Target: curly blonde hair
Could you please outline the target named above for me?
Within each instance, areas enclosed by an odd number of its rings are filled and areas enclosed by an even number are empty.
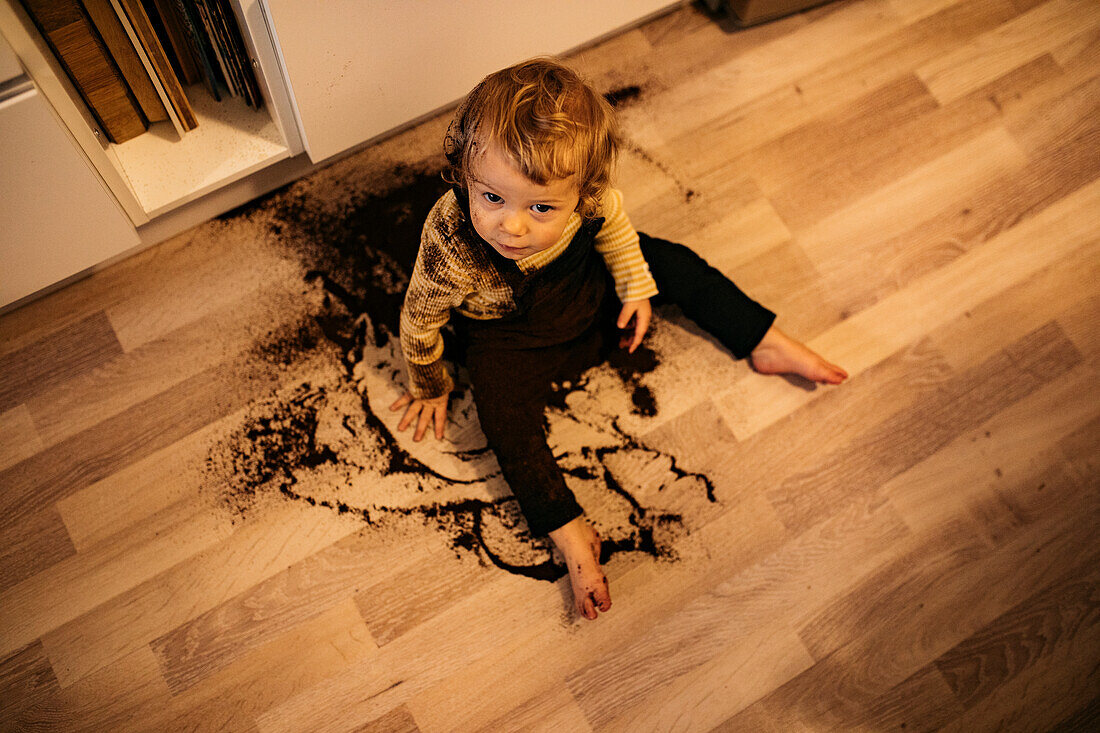
[[[580,200],[576,211],[584,218],[595,218],[602,196],[608,186],[620,139],[614,113],[609,103],[576,73],[553,58],[541,57],[519,63],[486,76],[467,96],[456,112],[443,143],[448,166],[443,175],[447,181],[465,190],[475,152],[486,145],[497,144],[527,178],[540,186],[552,180],[576,176]]]

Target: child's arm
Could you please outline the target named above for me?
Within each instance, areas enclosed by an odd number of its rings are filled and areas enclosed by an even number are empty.
[[[409,381],[408,391],[390,406],[392,411],[407,408],[398,426],[398,432],[405,430],[415,419],[414,441],[421,440],[429,425],[433,425],[437,439],[443,439],[449,393],[453,388],[453,381],[442,362],[443,342],[440,330],[448,321],[451,309],[460,305],[465,292],[462,273],[445,253],[440,241],[431,228],[426,226],[401,313],[400,339],[407,366]]]
[[[617,323],[618,327],[625,330],[633,320],[633,335],[624,335],[619,347],[627,347],[631,353],[640,345],[651,319],[651,307],[648,300],[659,292],[640,249],[638,234],[630,222],[623,206],[621,193],[615,189],[608,189],[603,199],[600,215],[606,219],[596,239],[595,248],[600,253],[613,277],[618,295],[623,304]]]

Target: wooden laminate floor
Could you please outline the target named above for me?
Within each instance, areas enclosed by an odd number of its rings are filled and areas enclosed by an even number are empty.
[[[628,141],[617,180],[638,229],[688,243],[780,315],[780,325],[853,374],[839,389],[754,374],[670,311],[654,325],[649,364],[600,369],[564,392],[550,419],[552,444],[605,540],[614,607],[595,624],[574,617],[546,546],[522,533],[465,401],[456,405],[446,444],[411,445],[383,407],[401,387],[391,320],[424,204],[435,195],[445,116],[346,158],[307,179],[0,318],[0,727],[5,730],[462,731],[1100,730],[1100,387],[1100,5],[1094,0],[848,0],[746,31],[731,31],[688,6],[588,49],[571,60],[604,91],[614,91]]]

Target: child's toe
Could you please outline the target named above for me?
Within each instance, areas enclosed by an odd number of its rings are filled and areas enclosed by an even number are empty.
[[[593,591],[591,595],[596,607],[601,611],[606,611],[610,609],[611,605],[611,601],[608,584],[604,577],[601,584]]]

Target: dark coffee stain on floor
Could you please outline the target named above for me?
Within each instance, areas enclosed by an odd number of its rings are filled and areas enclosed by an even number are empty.
[[[683,197],[684,202],[687,203],[693,200],[697,194],[695,190],[687,186],[668,165],[655,159],[652,155],[639,145],[628,140],[625,140],[623,147],[626,151],[640,158],[647,163],[660,171],[672,181],[680,191]]]
[[[655,369],[659,363],[656,353],[643,343],[632,353],[624,349],[613,350],[606,361],[617,373],[624,384],[630,387],[634,413],[648,418],[657,415],[657,407],[655,399],[650,389],[642,383],[642,377]]]
[[[642,91],[641,87],[637,85],[628,85],[608,91],[603,96],[613,108],[618,108],[623,107],[638,101]]]
[[[296,484],[295,471],[300,468],[310,468],[338,460],[329,447],[316,445],[317,412],[316,404],[324,398],[324,389],[313,389],[308,382],[298,386],[286,400],[270,412],[250,415],[238,430],[239,439],[233,442],[242,449],[233,454],[232,493],[240,497],[252,497],[257,487],[268,485],[280,489]]]
[[[323,336],[314,320],[309,320],[288,324],[284,324],[268,332],[265,337],[256,343],[252,350],[255,357],[278,367],[285,367],[296,361],[299,356],[316,348]]]
[[[418,253],[422,225],[432,206],[449,187],[438,170],[417,170],[398,164],[387,172],[385,179],[393,183],[382,193],[354,193],[339,215],[324,211],[306,196],[296,195],[292,192],[273,203],[275,215],[271,231],[277,235],[292,234],[295,246],[308,269],[337,287],[351,312],[369,314],[380,340],[397,333],[404,288]]]
[[[437,501],[431,496],[442,487],[478,483],[494,478],[492,472],[472,480],[445,475],[409,455],[390,430],[396,415],[375,415],[361,377],[365,369],[391,380],[404,380],[403,370],[385,355],[396,350],[400,308],[419,245],[420,229],[429,209],[448,188],[437,170],[395,166],[387,172],[387,186],[381,191],[354,194],[334,211],[316,200],[316,194],[291,186],[265,197],[260,204],[240,208],[236,214],[269,221],[270,236],[302,263],[305,282],[321,292],[320,305],[307,310],[297,322],[274,329],[254,348],[254,358],[284,369],[324,347],[339,355],[336,388],[307,381],[253,405],[239,426],[211,450],[207,466],[226,490],[225,501],[240,518],[248,514],[261,491],[355,517],[372,526],[404,517],[414,517],[446,534],[457,555],[470,554],[507,572],[551,582],[567,574],[564,566],[554,560],[547,537],[531,537],[513,498]],[[705,476],[680,469],[673,457],[648,448],[612,420],[617,446],[582,449],[565,471],[574,478],[597,482],[624,499],[630,509],[624,526],[602,544],[602,562],[621,552],[644,552],[656,558],[676,557],[668,538],[682,528],[682,516],[644,507],[607,467],[607,457],[625,449],[670,460],[668,485],[687,476],[706,486],[707,501],[715,501],[712,482]],[[334,490],[367,472],[407,476],[424,500],[414,507],[360,506],[337,499],[316,497],[302,486],[302,479],[320,474]],[[645,417],[656,415],[657,403],[642,379],[660,364],[657,354],[644,345],[632,355],[616,351],[609,363],[630,395],[635,414]],[[347,436],[371,451],[367,459],[325,444],[318,437],[322,411],[345,408],[339,423]],[[567,413],[566,397],[589,386],[584,377],[573,384],[556,385],[550,407]],[[470,445],[449,454],[462,462],[486,460],[487,447]],[[353,410],[333,390],[352,397]],[[608,425],[593,426],[607,433]]]
[[[672,170],[669,166],[659,161],[639,145],[629,140],[623,140],[623,150],[637,156],[672,180],[681,192],[685,203],[692,201],[697,194],[694,189],[687,186]],[[629,106],[641,100],[644,90],[638,85],[625,85],[606,92],[603,96],[613,108],[620,109]]]

